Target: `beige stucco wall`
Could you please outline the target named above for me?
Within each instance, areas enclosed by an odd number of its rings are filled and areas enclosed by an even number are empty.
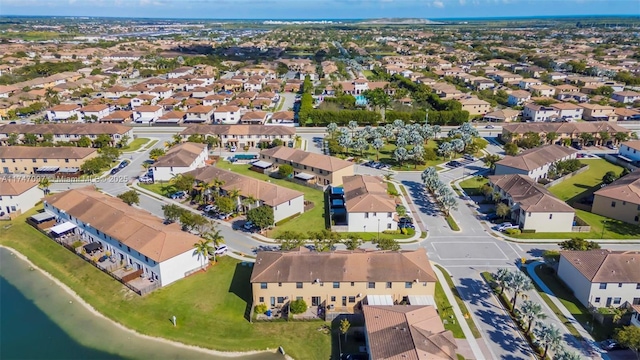
[[[430,282],[424,283],[411,281],[412,288],[405,288],[405,282],[393,282],[391,288],[387,288],[387,282],[375,282],[375,288],[367,288],[368,282],[354,282],[352,287],[351,282],[341,282],[339,288],[333,288],[333,282],[315,283],[305,282],[302,289],[296,288],[296,283],[267,283],[267,289],[261,289],[261,283],[252,283],[253,297],[253,306],[263,303],[270,307],[271,302],[269,298],[274,297],[277,305],[285,305],[289,300],[294,300],[298,297],[302,297],[309,307],[312,305],[312,297],[316,296],[321,298],[321,302],[325,305],[334,305],[335,308],[348,312],[352,312],[354,307],[368,295],[391,295],[395,301],[401,302],[404,296],[413,295],[429,295],[433,296],[435,291],[435,282]],[[278,297],[288,297],[288,299],[278,304]],[[343,306],[342,299],[343,295],[347,297],[347,301],[346,306]],[[355,302],[349,303],[349,297],[355,297]],[[335,301],[332,301],[332,296],[335,296]]]
[[[34,163],[32,158],[25,159],[15,158],[17,159],[7,158],[0,160],[0,172],[4,172],[4,168],[7,167],[10,173],[27,174],[34,174],[34,168],[53,166],[64,167],[80,167],[84,162],[97,156],[98,156],[97,150],[82,159],[68,159],[67,163],[64,158],[57,159],[47,158],[49,159],[37,158]]]
[[[593,213],[601,215],[633,224],[638,224],[636,217],[640,216],[640,205],[630,202],[626,202],[595,194],[592,209]],[[611,206],[612,202],[615,202],[615,207]]]

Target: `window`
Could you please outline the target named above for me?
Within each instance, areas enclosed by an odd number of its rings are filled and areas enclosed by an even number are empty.
[[[354,287],[355,286],[355,282],[351,282],[351,286]]]
[[[636,215],[634,218],[634,221],[638,222],[639,220],[639,216]]]
[[[340,288],[340,282],[333,282],[333,288]]]
[[[36,159],[34,157],[32,160],[33,163],[36,163]]]
[[[373,217],[377,217],[377,213],[375,211],[373,214]]]
[[[616,206],[616,202],[614,201],[611,202],[611,207],[615,207]]]
[[[405,282],[405,288],[412,288],[412,282]]]
[[[298,296],[297,295],[296,300],[300,301],[298,300],[303,300],[303,297],[302,296]]]
[[[371,289],[375,289],[375,282],[368,282],[367,288]]]
[[[348,301],[349,299],[349,303],[355,303],[356,299],[355,296],[349,296]]]
[[[260,303],[264,303],[264,297],[259,297],[259,301]]]
[[[639,290],[640,290],[640,283],[636,284],[636,289]]]
[[[594,301],[595,303],[599,303],[601,299],[600,297],[596,297]]]
[[[365,218],[369,218],[369,213],[367,212],[365,212]]]
[[[392,212],[388,212],[387,215],[388,218],[392,218]]]
[[[599,288],[600,289],[606,289],[607,287],[607,283],[600,283]]]
[[[549,214],[549,219],[552,219],[553,218],[553,214]]]
[[[296,288],[298,289],[302,289],[303,287],[303,283],[301,282],[297,282],[296,284]]]
[[[623,201],[622,204],[623,206],[626,205],[626,201]]]
[[[282,287],[282,282],[279,282],[278,285],[280,287]]]
[[[330,299],[331,302],[335,302],[336,300],[336,296],[331,296]]]
[[[620,288],[624,285],[621,283],[619,283],[618,286]]]
[[[262,282],[260,285],[260,288],[263,289],[267,289],[268,287],[268,286],[266,282]]]
[[[284,297],[277,297],[277,302],[280,304],[284,303],[285,299]]]
[[[640,298],[633,298],[632,303],[634,305],[640,305]]]
[[[44,158],[46,159],[43,159],[43,162],[46,163],[48,162],[48,159]]]
[[[613,301],[613,303],[617,305],[621,303],[621,298],[619,297],[615,297]]]
[[[387,223],[387,229],[391,229],[392,227],[391,223]]]
[[[65,163],[69,163],[69,159],[65,159]]]

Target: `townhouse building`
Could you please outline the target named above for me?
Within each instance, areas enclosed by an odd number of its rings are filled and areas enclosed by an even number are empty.
[[[24,178],[17,178],[9,177],[0,182],[0,219],[7,216],[12,218],[21,214],[32,208],[41,200],[44,195],[43,190],[39,188],[39,182],[37,181]]]
[[[114,146],[122,140],[125,139],[128,145],[134,138],[132,127],[115,124],[85,123],[74,123],[72,124],[35,124],[31,125],[23,124],[14,124],[0,125],[0,144],[4,145],[8,145],[8,141],[13,134],[17,134],[19,142],[23,140],[25,134],[31,134],[35,135],[38,141],[43,141],[47,137],[52,137],[51,141],[55,143],[61,141],[67,142],[79,140],[83,135],[94,141],[100,135],[105,134],[109,136],[112,141],[110,145]]]
[[[44,147],[22,146],[2,146],[0,149],[0,166],[3,174],[37,174],[41,173],[54,174],[61,168],[74,168],[79,169],[86,161],[98,156],[97,148],[85,148],[68,146],[62,147]]]
[[[605,132],[609,134],[609,138],[613,139],[617,133],[624,133],[631,137],[631,131],[615,123],[598,121],[596,122],[555,122],[533,123],[521,123],[505,124],[502,128],[501,139],[507,142],[511,142],[516,141],[528,132],[533,132],[538,133],[541,139],[545,139],[547,134],[552,133],[556,134],[556,141],[560,141],[566,139],[573,141],[580,141],[580,134],[585,133],[591,134],[595,139],[599,139],[600,133]]]
[[[297,149],[290,148],[285,146],[278,146],[270,149],[262,150],[260,154],[260,160],[271,163],[275,170],[282,164],[287,164],[293,167],[295,177],[308,182],[323,185],[339,186],[343,184],[343,177],[354,175],[354,164],[350,162],[331,156],[312,153]]]
[[[208,263],[208,259],[202,259],[194,250],[194,245],[200,238],[182,230],[177,223],[165,225],[161,219],[144,210],[127,205],[119,199],[104,194],[90,186],[69,190],[49,196],[44,199],[44,210],[57,218],[59,223],[63,224],[86,242],[98,244],[121,264],[128,266],[140,273],[140,276],[165,286],[177,281],[198,270]]]
[[[594,194],[594,198],[591,212],[611,218],[633,224],[640,224],[640,172],[636,171],[622,177],[610,184],[597,190]]]
[[[274,223],[278,223],[281,220],[304,213],[304,193],[283,187],[274,184],[235,173],[212,166],[208,166],[195,169],[186,173],[194,176],[197,182],[202,183],[211,183],[214,179],[222,182],[220,189],[223,195],[235,190],[239,191],[241,200],[250,197],[256,200],[255,207],[263,205],[272,207],[274,215]]]
[[[205,162],[209,157],[208,146],[205,144],[186,142],[174,146],[167,151],[166,154],[159,158],[153,164],[153,170],[154,180],[167,181],[179,174],[182,174],[200,167],[205,166]]]
[[[561,251],[557,273],[560,278],[572,291],[574,295],[584,306],[589,308],[614,307],[620,307],[626,304],[633,305],[640,305],[640,263],[640,251],[615,251],[603,249],[584,251]]]
[[[258,251],[250,280],[252,288],[252,305],[264,304],[271,307],[286,307],[289,302],[300,298],[313,308],[322,307],[328,314],[352,313],[366,303],[368,298],[384,299],[391,304],[403,302],[413,304],[424,298],[433,299],[437,279],[424,249],[409,251],[370,251],[360,250],[346,251],[316,252],[303,247],[290,251]]]
[[[398,218],[396,210],[396,205],[395,198],[388,194],[387,189],[387,184],[379,177],[364,175],[343,176],[344,200],[348,230],[350,232],[380,232],[386,230],[396,230]]]
[[[219,139],[222,148],[226,147],[235,146],[241,148],[246,146],[253,147],[257,147],[262,142],[271,144],[276,139],[286,142],[293,141],[295,136],[295,128],[286,126],[270,125],[191,125],[180,133],[182,139],[186,141],[189,136],[195,134],[200,134],[204,136],[213,136]]]
[[[501,195],[503,203],[507,204],[511,210],[510,219],[523,230],[539,232],[572,232],[575,215],[575,210],[564,202],[557,198],[546,189],[528,176],[520,174],[512,174],[508,175],[495,175],[489,176],[489,183],[497,193]]]
[[[68,120],[73,118],[78,119],[81,106],[77,104],[60,104],[54,106],[47,110],[46,116],[49,121],[63,121]]]

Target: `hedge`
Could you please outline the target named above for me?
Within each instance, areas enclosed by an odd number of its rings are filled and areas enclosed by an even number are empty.
[[[278,226],[282,225],[296,217],[300,215],[302,213],[297,213],[281,220],[280,221],[275,223],[276,226]]]

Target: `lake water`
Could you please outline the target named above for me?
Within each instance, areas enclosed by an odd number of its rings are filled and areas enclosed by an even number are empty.
[[[29,264],[13,255],[9,250],[0,247],[0,359],[98,359],[202,359],[219,360],[231,358],[212,355],[192,349],[186,349],[139,336],[123,330],[108,320],[93,314],[39,271],[30,269]],[[284,359],[280,354],[264,353],[234,358],[244,360],[269,360]]]

